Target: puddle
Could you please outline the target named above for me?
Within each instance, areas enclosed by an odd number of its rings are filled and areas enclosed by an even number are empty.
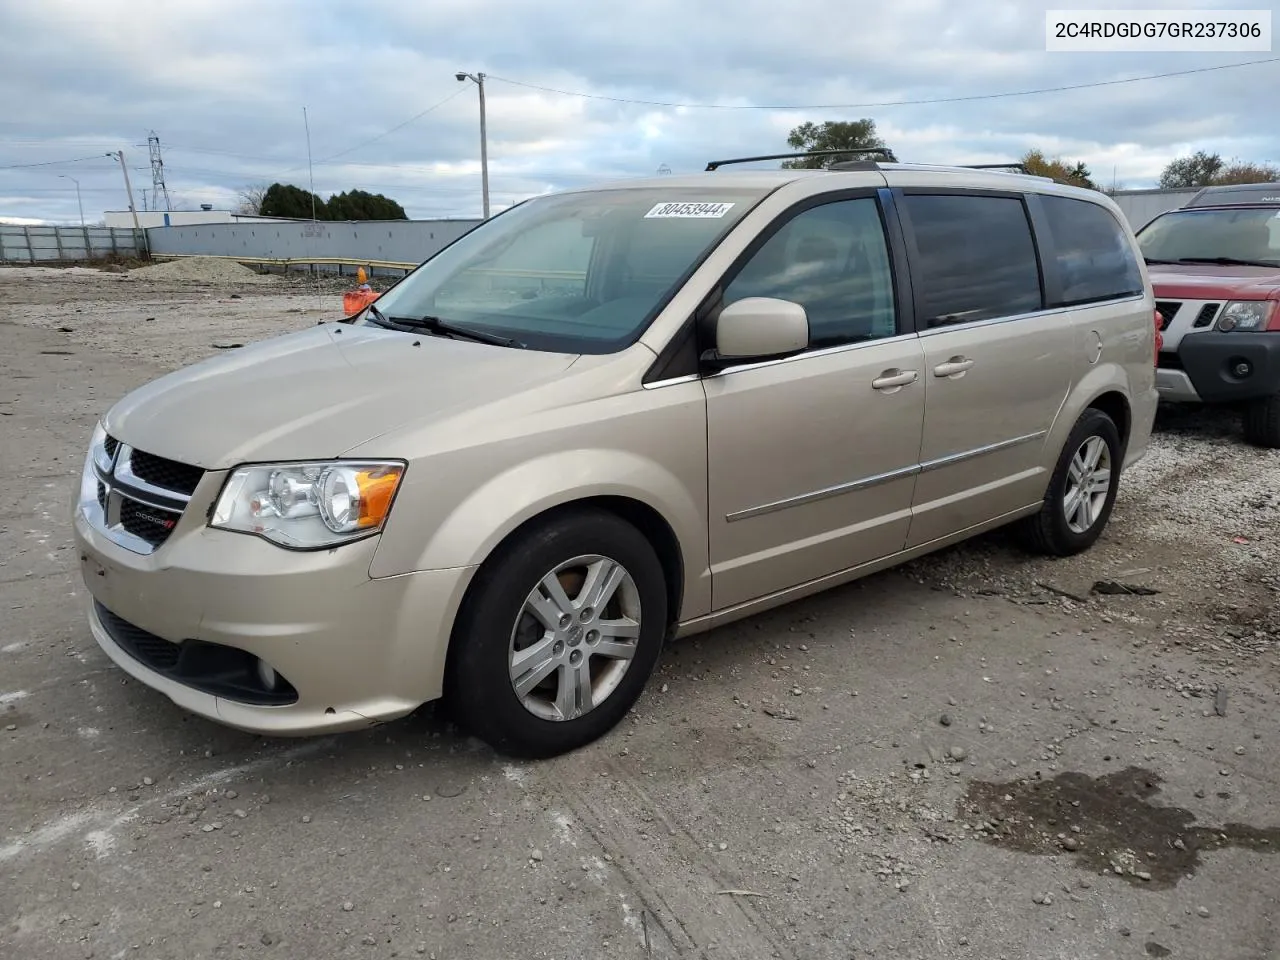
[[[1280,827],[1259,828],[1231,823],[1218,827],[1195,824],[1196,816],[1187,810],[1151,802],[1164,782],[1156,773],[1133,767],[1097,778],[1078,773],[1063,773],[1050,780],[1032,778],[1004,783],[973,781],[959,804],[960,817],[973,824],[987,824],[980,837],[990,844],[1026,853],[1070,857],[1080,868],[1108,872],[1139,887],[1168,889],[1199,869],[1203,853],[1230,847],[1273,853],[1280,851]]]

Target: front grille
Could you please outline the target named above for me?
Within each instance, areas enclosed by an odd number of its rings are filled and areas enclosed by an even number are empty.
[[[155,635],[123,619],[95,601],[94,606],[99,622],[112,640],[131,657],[155,672],[199,691],[229,700],[252,705],[278,706],[297,703],[298,691],[282,676],[276,673],[273,685],[269,687],[263,682],[258,669],[259,661],[253,654],[235,647],[190,639],[175,643]]]
[[[154,670],[164,672],[172,669],[178,665],[181,649],[180,645],[154,635],[130,623],[119,617],[100,604],[95,604],[99,620],[113,640],[135,659]]]
[[[192,466],[134,449],[130,456],[132,470],[136,476],[154,486],[177,492],[189,497],[193,494],[204,472],[201,468]]]
[[[1166,330],[1181,306],[1181,302],[1161,301],[1157,301],[1155,305],[1157,310],[1160,314],[1162,320],[1160,330]]]
[[[143,540],[155,547],[163,543],[168,537],[182,514],[152,506],[127,498],[121,497],[119,523],[126,532]]]
[[[151,554],[171,535],[204,474],[203,469],[132,448],[115,437],[107,437],[91,459],[89,469],[94,471],[97,515],[96,522],[106,536],[135,553]],[[85,507],[92,508],[93,500],[86,500]]]
[[[1200,310],[1193,324],[1193,328],[1203,328],[1211,325],[1221,304],[1213,303],[1207,303]]]

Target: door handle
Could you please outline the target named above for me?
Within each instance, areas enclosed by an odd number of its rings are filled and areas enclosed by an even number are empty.
[[[961,356],[956,356],[934,368],[934,376],[942,378],[958,377],[968,371],[975,364],[972,359]]]
[[[872,387],[877,390],[893,392],[916,381],[918,377],[918,372],[914,370],[901,371],[892,369],[886,371],[878,378],[872,381]]]

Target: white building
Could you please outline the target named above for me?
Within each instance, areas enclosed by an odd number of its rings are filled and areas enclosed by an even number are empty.
[[[281,221],[289,218],[280,218],[238,214],[228,210],[214,210],[211,204],[203,204],[199,210],[147,211],[137,211],[137,223],[140,228],[146,229],[155,227],[244,222],[249,221]],[[126,211],[106,211],[104,215],[104,226],[128,229],[134,228],[134,213]]]

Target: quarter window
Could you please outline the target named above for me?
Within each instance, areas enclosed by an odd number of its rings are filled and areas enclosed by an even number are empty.
[[[1142,294],[1144,289],[1142,274],[1125,233],[1110,212],[1097,204],[1088,201],[1042,194],[1040,200],[1054,243],[1056,263],[1062,289],[1061,299],[1049,306],[1070,306]]]
[[[896,333],[896,313],[892,272],[884,229],[876,199],[859,198],[816,206],[797,214],[768,239],[728,285],[723,300],[725,305],[747,297],[768,297],[796,302],[805,308],[810,326],[810,348],[816,349],[892,336]]]
[[[919,314],[925,326],[933,327],[1010,316],[1042,309],[1043,302],[1037,253],[1024,205],[1019,198],[959,195],[908,195],[903,199],[920,257],[913,265]]]

